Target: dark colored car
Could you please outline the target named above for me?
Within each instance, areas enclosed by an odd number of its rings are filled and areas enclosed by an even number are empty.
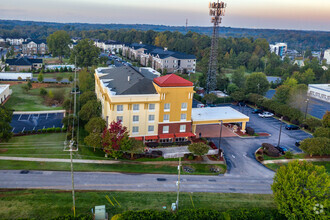
[[[287,125],[284,127],[288,130],[296,130],[300,129],[298,126],[294,125],[290,124],[292,125]]]
[[[253,109],[252,114],[256,114],[263,113],[263,110],[259,109]]]
[[[296,141],[295,144],[295,146],[299,147],[300,145],[300,141]]]
[[[279,150],[282,154],[286,154],[284,153],[288,150],[286,148],[278,146],[275,146],[275,148]]]

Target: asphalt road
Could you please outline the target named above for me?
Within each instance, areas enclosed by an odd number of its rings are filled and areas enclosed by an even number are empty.
[[[143,174],[132,174],[96,172],[75,172],[75,189],[84,190],[100,190],[123,191],[152,191],[175,192],[177,189],[176,185],[177,175]],[[272,182],[272,178],[249,178],[251,177],[240,178],[228,176],[209,176],[187,175],[181,175],[180,191],[187,192],[195,192],[240,193],[271,194],[272,192],[270,186]],[[27,173],[17,170],[0,170],[0,188],[29,188],[71,190],[71,177],[70,172],[50,171],[30,171]]]

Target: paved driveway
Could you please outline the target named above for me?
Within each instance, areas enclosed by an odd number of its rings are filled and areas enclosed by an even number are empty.
[[[228,166],[228,172],[226,175],[232,176],[249,177],[261,177],[268,178],[273,176],[274,172],[268,169],[255,160],[254,156],[254,152],[260,147],[262,143],[270,143],[277,146],[281,122],[274,118],[261,118],[254,114],[251,114],[252,110],[251,108],[240,108],[236,106],[231,106],[247,115],[251,118],[248,126],[254,128],[256,132],[266,132],[272,135],[269,137],[246,138],[232,137],[228,137],[222,138],[221,147],[224,151],[224,156]],[[295,141],[311,137],[308,133],[300,130],[286,130],[283,122],[282,127],[281,141],[280,145],[285,147],[295,153],[302,151],[295,146]],[[218,147],[218,138],[211,138],[211,139]]]

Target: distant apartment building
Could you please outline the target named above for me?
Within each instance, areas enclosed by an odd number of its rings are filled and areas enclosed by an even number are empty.
[[[324,59],[326,59],[327,64],[329,64],[330,66],[330,49],[328,49],[324,51]]]
[[[270,47],[270,52],[273,53],[274,53],[281,57],[285,56],[285,55],[287,51],[287,44],[285,43],[276,43],[275,45],[271,44],[269,45]]]
[[[11,95],[12,91],[10,88],[10,85],[8,84],[0,84],[0,105],[4,103],[8,98]]]
[[[47,53],[48,53],[48,48],[45,40],[28,40],[30,41],[23,42],[22,47],[22,53],[25,55],[34,55],[39,54],[43,55]]]
[[[19,46],[23,44],[24,41],[25,43],[25,39],[21,38],[6,38],[6,43],[7,41],[10,45],[15,46]]]
[[[123,49],[124,45],[124,43],[118,42],[113,40],[103,41],[97,39],[93,39],[94,43],[94,45],[104,51],[106,51],[118,53],[120,49]]]
[[[171,51],[166,48],[162,48],[144,44],[140,43],[134,43],[132,44],[128,44],[123,47],[123,55],[127,57],[132,60],[137,60],[140,64],[144,66],[148,66],[156,70],[160,69],[162,72],[167,71],[167,73],[195,73],[196,69],[196,56],[178,52]]]
[[[308,87],[308,96],[316,99],[330,103],[330,84],[309,84]]]
[[[43,61],[42,59],[32,59],[24,57],[18,57],[20,58],[10,59],[6,59],[6,65],[10,66],[9,67],[10,71],[18,71],[16,72],[23,71],[29,71],[34,69],[38,69],[42,67]]]

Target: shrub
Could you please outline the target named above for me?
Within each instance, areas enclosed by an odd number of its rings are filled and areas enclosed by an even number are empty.
[[[217,149],[216,145],[212,142],[209,142],[208,145],[213,149]]]
[[[327,111],[324,115],[322,119],[322,123],[324,127],[330,127],[330,111]]]
[[[264,160],[263,156],[258,156],[257,159],[259,161],[264,161]]]
[[[292,121],[291,119],[291,123],[295,125],[299,125],[299,120],[297,120],[293,119]]]
[[[291,151],[287,151],[287,153],[286,151],[284,157],[287,159],[292,159],[293,157],[293,153]]]
[[[40,92],[39,92],[41,96],[46,96],[48,93],[46,89],[44,88],[40,88]]]
[[[330,138],[330,128],[320,127],[318,128],[317,128],[313,134],[314,137],[323,137]]]
[[[330,139],[325,137],[316,137],[314,138],[308,138],[302,141],[300,147],[300,148],[311,156],[315,155],[319,155],[321,156],[326,155],[330,155]]]
[[[307,119],[305,123],[308,125],[308,129],[313,132],[314,132],[317,127],[321,127],[322,125],[322,121],[318,119],[314,118],[310,118],[308,119]]]
[[[37,132],[40,133],[42,132],[42,129],[38,129]]]
[[[272,157],[279,157],[281,154],[279,150],[275,148],[276,147],[271,144],[267,143],[263,143],[262,146],[264,150],[264,153],[269,156]]]
[[[42,133],[46,133],[47,131],[48,130],[44,128],[43,130],[42,128]]]
[[[191,154],[189,154],[188,159],[189,160],[193,160],[194,158],[195,157]]]
[[[251,136],[253,136],[254,135],[255,131],[254,129],[250,127],[246,127],[246,133]]]
[[[56,133],[57,132],[61,132],[62,129],[60,127],[56,127],[58,128],[55,128]]]
[[[188,150],[194,154],[200,156],[205,155],[209,150],[209,146],[205,144],[200,142],[201,143],[194,143],[190,145],[189,144]]]

